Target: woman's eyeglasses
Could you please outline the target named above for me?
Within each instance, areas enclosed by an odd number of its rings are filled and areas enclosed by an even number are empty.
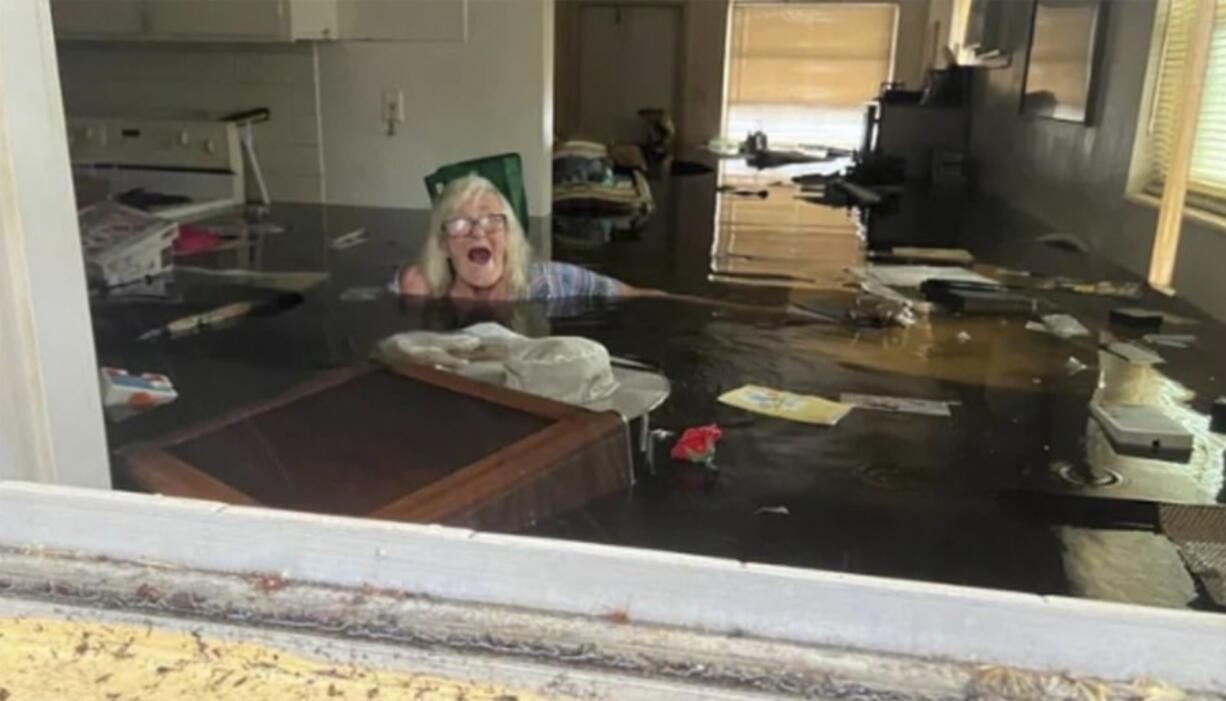
[[[449,219],[443,222],[442,229],[448,236],[456,238],[471,235],[477,227],[487,234],[497,233],[505,230],[507,223],[507,216],[503,214],[488,214],[475,218],[461,217]]]

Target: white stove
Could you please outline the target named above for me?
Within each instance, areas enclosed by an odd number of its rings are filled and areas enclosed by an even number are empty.
[[[246,201],[241,128],[235,122],[212,121],[182,121],[116,118],[70,117],[68,121],[69,148],[74,173],[107,182],[112,197],[135,190],[154,195],[165,195],[178,200],[148,205],[147,209],[158,216],[180,222],[193,221],[242,208]]]

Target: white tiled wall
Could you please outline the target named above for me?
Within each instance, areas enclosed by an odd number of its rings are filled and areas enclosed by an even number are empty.
[[[256,107],[268,107],[273,119],[256,127],[256,149],[273,200],[319,203],[323,184],[313,49],[311,44],[284,45],[150,44],[122,43],[89,44],[60,43],[58,56],[65,109],[69,116],[118,116],[186,119],[205,119]]]
[[[550,148],[552,136],[554,0],[470,0],[467,5],[467,41],[325,42],[318,45],[328,199],[336,204],[421,208],[430,206],[422,178],[443,164],[506,152],[522,154],[529,207],[534,216],[548,215],[551,207]],[[405,97],[404,122],[389,136],[380,111],[381,95],[387,89],[402,91]],[[371,3],[371,10],[391,3]],[[381,19],[396,21],[395,13]]]

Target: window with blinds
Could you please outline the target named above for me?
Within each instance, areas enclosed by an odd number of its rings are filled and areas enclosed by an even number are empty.
[[[891,77],[897,5],[876,3],[810,3],[772,4],[740,2],[733,5],[729,52],[725,136],[740,139],[750,132],[763,129],[774,142],[789,142],[855,148],[860,142],[864,118],[864,104],[878,94],[880,85]]]
[[[1216,10],[1206,77],[1189,176],[1188,206],[1226,213],[1226,2],[1218,1]],[[1169,165],[1174,144],[1176,108],[1181,99],[1180,90],[1186,70],[1190,23],[1195,10],[1192,0],[1169,0],[1160,17],[1156,35],[1161,41],[1146,142],[1148,171],[1143,184],[1146,193],[1160,197],[1163,186],[1163,176]]]

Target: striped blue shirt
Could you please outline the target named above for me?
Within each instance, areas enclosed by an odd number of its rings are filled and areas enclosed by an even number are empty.
[[[616,280],[576,265],[551,261],[532,263],[530,270],[530,291],[529,298],[534,300],[566,298],[615,298],[621,295],[621,287]]]

